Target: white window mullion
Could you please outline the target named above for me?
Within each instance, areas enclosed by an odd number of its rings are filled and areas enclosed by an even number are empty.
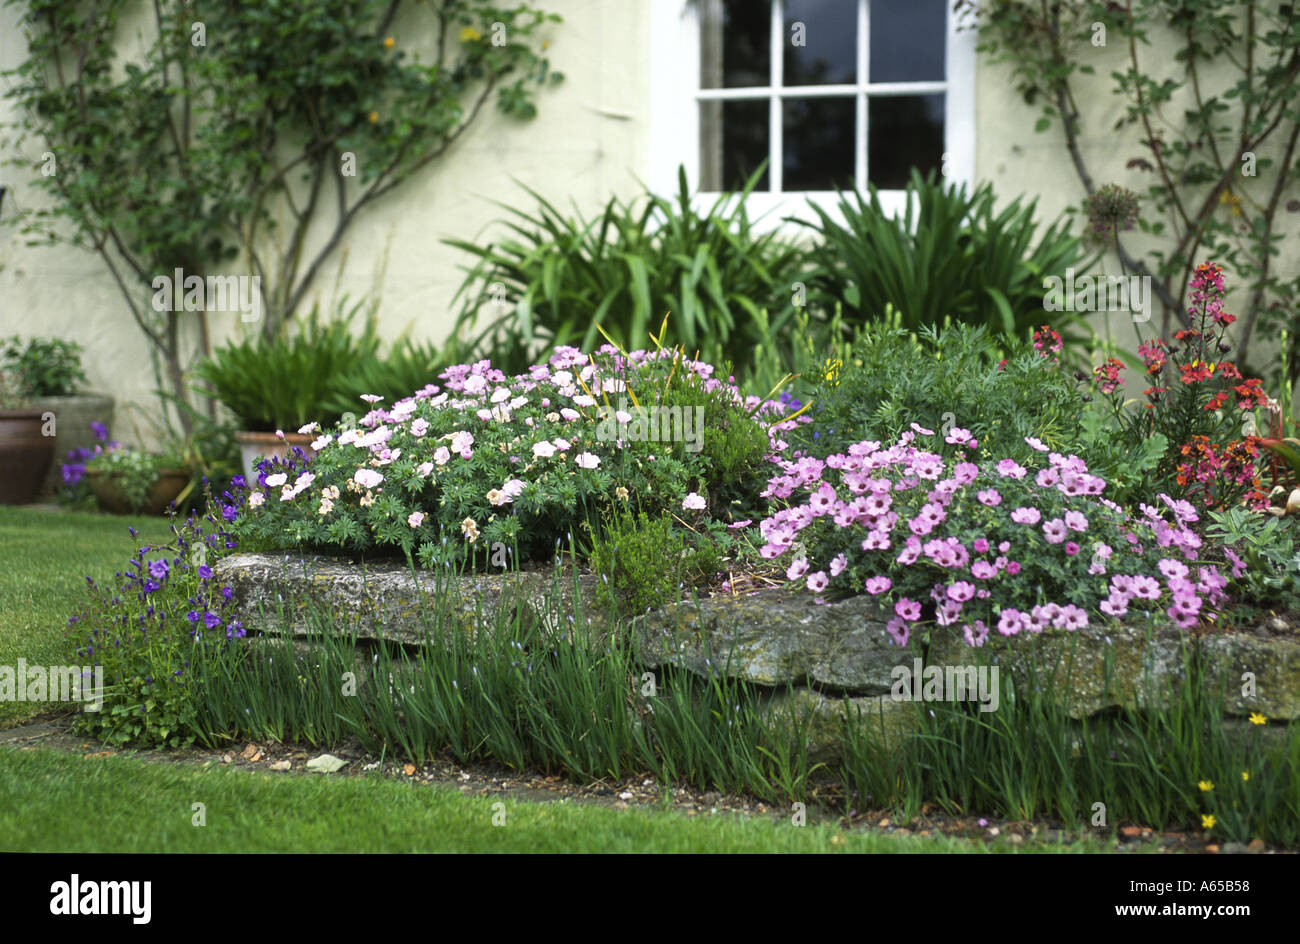
[[[855,114],[856,118],[855,133],[854,188],[865,193],[868,177],[867,144],[868,124],[868,104],[866,92],[870,77],[869,46],[869,0],[859,0],[857,25],[858,31],[857,70],[857,84],[859,88],[855,96]]]
[[[770,47],[771,69],[771,95],[769,103],[770,144],[769,157],[769,179],[771,192],[780,194],[783,190],[783,98],[781,94],[783,83],[784,41],[784,0],[773,0],[771,10],[771,42]]]
[[[784,77],[784,0],[772,0],[770,50],[771,68],[769,110],[769,184],[771,193],[781,193],[783,189],[783,98],[781,93]]]

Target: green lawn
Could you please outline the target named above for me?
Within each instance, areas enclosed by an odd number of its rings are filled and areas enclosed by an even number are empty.
[[[730,815],[695,819],[664,810],[620,809],[564,803],[526,802],[464,795],[452,787],[405,784],[373,775],[362,777],[257,773],[244,770],[176,765],[123,756],[84,757],[48,749],[0,749],[0,852],[548,852],[911,853],[1011,851],[1014,847],[940,838],[899,837],[844,831],[833,825],[792,826],[790,822]],[[194,826],[195,803],[202,803],[207,825]],[[504,802],[504,824],[493,825],[495,803]],[[1102,851],[1098,842],[1061,851]]]
[[[14,665],[19,656],[34,664],[67,664],[70,652],[65,635],[67,619],[87,602],[85,575],[91,575],[99,583],[109,582],[141,545],[161,543],[172,537],[166,518],[121,517],[86,513],[69,513],[0,505],[0,665]],[[0,725],[12,724],[47,709],[49,705],[0,701]],[[133,525],[139,532],[138,538],[130,538],[127,528]]]

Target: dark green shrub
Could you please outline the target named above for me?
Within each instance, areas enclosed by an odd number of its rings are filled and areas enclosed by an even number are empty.
[[[607,516],[603,534],[595,539],[590,557],[591,568],[607,579],[614,598],[621,611],[629,615],[636,615],[678,600],[680,585],[690,586],[719,572],[722,564],[721,554],[707,534],[688,534],[676,526],[673,516],[666,512],[654,517],[645,514],[623,511]]]
[[[940,330],[927,325],[915,333],[894,327],[868,326],[852,349],[851,360],[817,385],[811,423],[799,430],[808,449],[822,457],[861,440],[877,440],[888,446],[915,423],[942,433],[954,428],[968,429],[979,443],[979,456],[1028,460],[1035,454],[1024,438],[1035,437],[1051,448],[1069,453],[1078,441],[1078,417],[1085,403],[1074,379],[1055,362],[1049,351],[1041,353],[1026,341],[996,336],[983,327],[954,324]],[[959,448],[940,442],[937,447],[950,451]]]
[[[44,339],[32,337],[24,345],[17,335],[0,342],[0,367],[13,375],[16,381],[18,396],[24,398],[74,395],[87,381],[81,363],[81,355],[84,349],[77,343],[55,338]]]

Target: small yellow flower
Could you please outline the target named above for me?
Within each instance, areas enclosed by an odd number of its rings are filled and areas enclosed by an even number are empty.
[[[460,41],[463,43],[476,41],[481,39],[481,35],[478,31],[471,27],[464,27],[460,32]]]
[[[1231,207],[1233,215],[1238,216],[1242,214],[1241,205],[1241,197],[1228,190],[1224,190],[1220,196],[1220,202]]]
[[[616,496],[621,500],[625,501],[628,499],[629,495],[627,488],[620,486],[615,491]]]
[[[1243,782],[1249,781],[1250,777],[1249,771],[1243,771],[1241,775]]]
[[[1212,829],[1216,824],[1216,818],[1211,814],[1203,814],[1201,818],[1202,820],[1202,827],[1205,829]]]
[[[1267,719],[1262,713],[1254,712],[1249,717],[1249,722],[1256,725],[1263,725],[1267,723]]]
[[[842,368],[842,362],[838,359],[828,358],[825,363],[822,371],[823,379],[829,386],[833,387],[838,386],[840,369]]]
[[[1212,782],[1205,780],[1201,780],[1198,784],[1199,789],[1203,792],[1208,792],[1213,790],[1214,786]]]
[[[379,116],[377,111],[372,111],[369,115],[369,121],[372,123],[377,123]]]
[[[390,36],[384,39],[383,44],[386,49],[392,49],[395,44],[394,38]]]

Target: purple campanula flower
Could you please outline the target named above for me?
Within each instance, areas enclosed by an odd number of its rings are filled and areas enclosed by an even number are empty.
[[[212,576],[212,572],[209,566],[205,564],[199,566],[197,572],[199,577],[203,580],[209,580]]]
[[[108,431],[104,424],[97,421],[91,421],[90,427],[96,439],[101,442],[106,442],[108,435]]]
[[[220,617],[208,610],[204,615],[204,622],[206,627],[210,629],[220,625],[221,621]]]
[[[150,562],[148,569],[151,577],[160,580],[167,578],[169,570],[169,566],[166,560],[161,559]]]

